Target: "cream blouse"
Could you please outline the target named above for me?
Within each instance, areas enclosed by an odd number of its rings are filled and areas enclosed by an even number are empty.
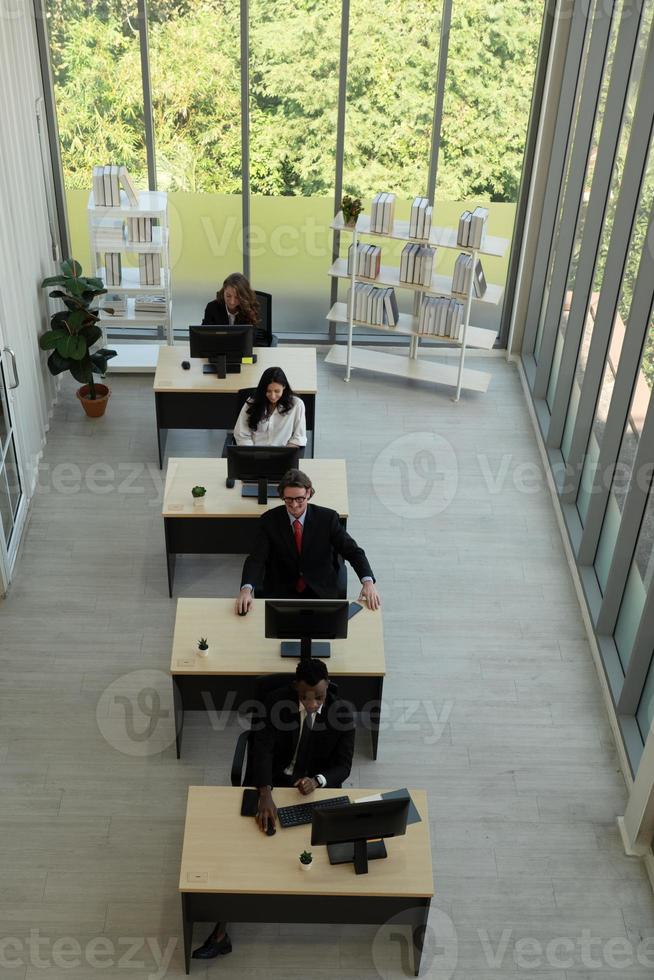
[[[294,395],[292,407],[288,412],[280,413],[277,408],[267,418],[263,418],[259,423],[256,432],[249,428],[247,416],[248,401],[243,405],[234,428],[234,437],[237,445],[281,446],[292,445],[303,447],[307,444],[305,409],[304,401]]]

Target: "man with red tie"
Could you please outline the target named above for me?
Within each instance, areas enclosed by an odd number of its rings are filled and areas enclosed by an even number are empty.
[[[326,599],[339,597],[338,574],[341,559],[347,560],[361,580],[361,596],[372,610],[380,607],[380,600],[372,570],[364,552],[342,526],[336,511],[308,503],[315,492],[309,477],[299,470],[290,470],[279,483],[279,494],[285,506],[272,508],[261,515],[254,547],[244,564],[239,595],[236,600],[236,612],[245,615],[252,605],[255,592],[260,590],[266,598],[287,598]]]

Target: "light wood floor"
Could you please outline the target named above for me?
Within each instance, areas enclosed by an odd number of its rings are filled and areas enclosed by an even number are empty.
[[[361,375],[345,386],[338,369],[319,367],[318,454],[348,458],[351,533],[367,548],[383,595],[388,673],[379,760],[371,763],[367,742],[360,738],[351,780],[354,786],[423,786],[429,791],[436,896],[424,974],[442,980],[487,980],[509,976],[569,980],[652,977],[652,945],[637,948],[643,937],[654,936],[654,899],[639,861],[624,857],[614,819],[624,808],[625,791],[576,601],[515,368],[498,359],[470,359],[470,365],[494,373],[489,393],[452,403],[448,393]],[[156,951],[180,936],[177,878],[187,785],[225,783],[237,729],[235,721],[188,716],[182,762],[175,759],[168,671],[174,604],[167,596],[151,377],[112,377],[113,394],[105,420],[88,422],[67,387],[57,407],[23,551],[9,597],[0,608],[0,938],[16,938],[0,959],[0,980],[59,976],[158,977]],[[336,928],[243,925],[230,924],[234,953],[206,966],[194,961],[191,975],[256,979],[401,977],[401,942],[363,926]],[[237,585],[241,558],[188,559],[178,562],[176,596],[232,595]],[[175,433],[168,446],[175,456],[221,452],[218,435]],[[81,964],[71,968],[51,944],[68,936],[81,943]],[[26,945],[31,928],[49,939],[37,952],[50,965],[43,971]],[[93,967],[91,939],[105,935],[113,945]],[[184,975],[179,942],[167,975]],[[449,507],[437,511],[454,478],[459,481]],[[130,955],[128,936],[150,942]],[[446,468],[452,450],[458,472]]]

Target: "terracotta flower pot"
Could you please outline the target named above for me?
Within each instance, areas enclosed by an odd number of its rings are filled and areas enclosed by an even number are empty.
[[[100,383],[95,383],[96,398],[92,399],[88,397],[89,393],[89,385],[84,385],[77,390],[76,395],[80,401],[87,416],[94,418],[102,417],[106,410],[108,400],[111,394],[109,387]]]

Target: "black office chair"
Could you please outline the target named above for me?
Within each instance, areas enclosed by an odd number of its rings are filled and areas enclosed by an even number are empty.
[[[252,747],[254,739],[254,733],[251,727],[242,732],[238,737],[233,758],[230,777],[232,786],[252,786]],[[257,679],[256,686],[257,690],[256,699],[261,702],[273,691],[292,682],[295,676],[294,674],[276,674],[262,676]],[[330,680],[329,685],[330,691],[337,696],[338,690],[337,684]],[[250,713],[250,723],[256,719],[260,721],[260,716],[254,708]]]
[[[237,392],[237,403],[236,416],[234,423],[234,425],[243,406],[249,397],[254,394],[257,388],[251,387],[239,389]],[[226,458],[228,454],[228,446],[236,444],[233,431],[227,433],[223,444],[222,457]]]
[[[278,346],[278,339],[272,332],[272,295],[261,291],[255,290],[255,294],[259,303],[260,313],[260,326],[266,335],[266,346],[270,347],[274,347]]]

